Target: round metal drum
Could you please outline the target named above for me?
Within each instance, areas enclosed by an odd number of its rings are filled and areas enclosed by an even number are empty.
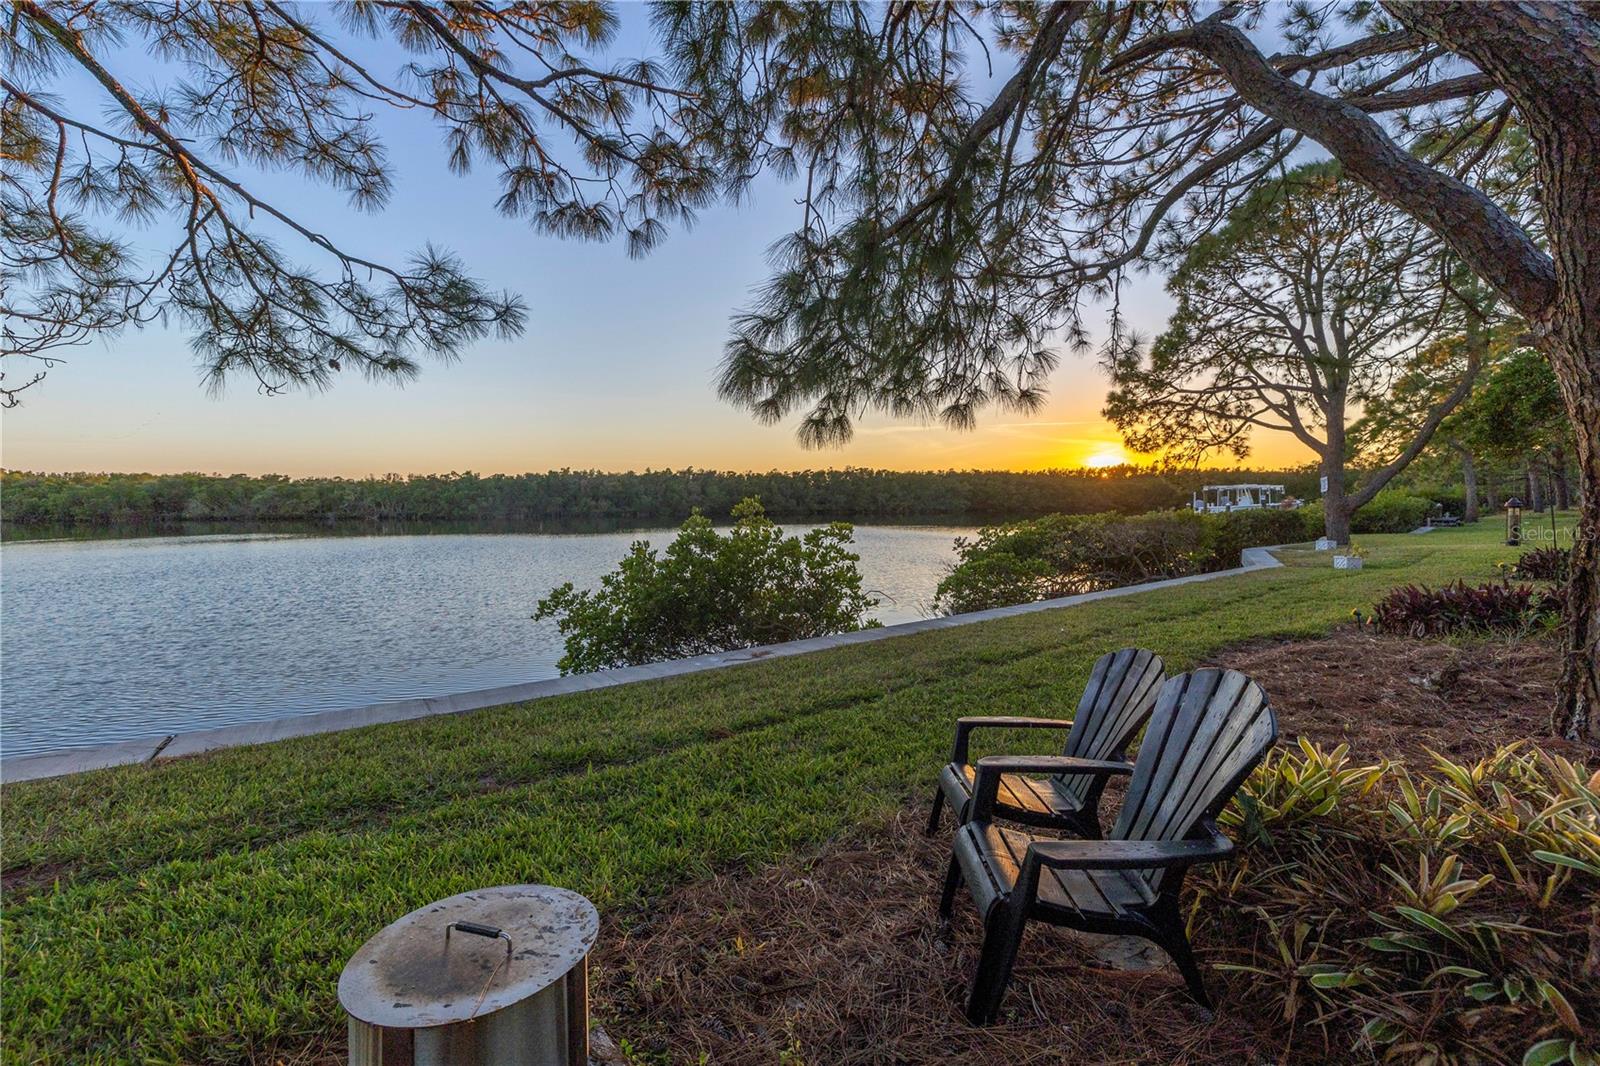
[[[466,892],[415,910],[374,935],[352,958],[338,981],[339,1000],[350,1016],[351,1062],[364,1064],[497,1063],[542,1066],[584,1062],[587,1054],[586,957],[598,934],[598,915],[591,903],[576,893],[550,886],[515,885]]]

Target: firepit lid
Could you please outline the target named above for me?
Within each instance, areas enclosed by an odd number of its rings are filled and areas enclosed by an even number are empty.
[[[340,976],[337,995],[346,1011],[359,1020],[375,1026],[411,1029],[453,1024],[489,1014],[532,997],[566,975],[590,950],[598,934],[598,913],[586,898],[568,890],[544,885],[510,885],[466,892],[412,911],[377,933],[356,952]],[[446,928],[459,921],[504,932],[504,937],[492,937]]]

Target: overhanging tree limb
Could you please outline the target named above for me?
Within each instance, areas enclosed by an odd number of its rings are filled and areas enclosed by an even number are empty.
[[[1482,192],[1450,174],[1434,169],[1395,143],[1382,126],[1355,105],[1305,88],[1276,70],[1237,27],[1215,18],[1173,35],[1173,44],[1195,50],[1216,64],[1242,98],[1263,113],[1310,136],[1334,153],[1347,170],[1382,197],[1427,225],[1522,314],[1535,320],[1546,314],[1554,300],[1556,282],[1553,262],[1516,221]]]

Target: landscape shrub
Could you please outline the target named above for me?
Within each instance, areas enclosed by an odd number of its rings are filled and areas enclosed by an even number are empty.
[[[1110,513],[1091,515],[1055,515],[982,528],[975,539],[957,538],[956,551],[959,561],[937,587],[936,606],[949,614],[1052,598],[1188,574],[1210,568],[1209,525],[1206,518],[1191,511],[1164,511],[1129,517]]]
[[[1427,499],[1445,512],[1459,516],[1465,508],[1465,494],[1464,487],[1458,478],[1441,481],[1423,478],[1415,480],[1405,477],[1392,481],[1388,489]]]
[[[1222,568],[1239,565],[1241,551],[1246,548],[1268,545],[1296,543],[1307,539],[1306,520],[1302,510],[1247,510],[1207,516],[1207,547],[1215,565]],[[1315,536],[1321,536],[1320,510],[1317,529]]]
[[[1318,499],[1307,503],[1296,512],[1304,527],[1304,537],[1313,540],[1323,537],[1325,533],[1325,512],[1323,502]]]
[[[1559,590],[1538,590],[1528,585],[1512,585],[1507,582],[1469,586],[1460,580],[1434,589],[1421,585],[1410,584],[1391,589],[1374,607],[1371,621],[1381,631],[1417,637],[1477,632],[1518,631],[1559,620],[1563,601]]]
[[[935,604],[944,613],[973,611],[1238,566],[1242,548],[1306,540],[1306,526],[1302,511],[1255,510],[1205,516],[1187,509],[1126,516],[1110,513],[1091,515],[1053,515],[982,528],[974,539],[957,538],[958,561],[938,586]]]
[[[1464,515],[1466,500],[1465,491],[1461,488],[1449,488],[1438,487],[1413,493],[1431,501],[1442,513],[1460,517]]]
[[[1512,577],[1532,580],[1566,581],[1571,555],[1570,549],[1553,548],[1537,548],[1523,553],[1509,571]]]
[[[1584,1023],[1600,1017],[1600,984],[1593,975],[1594,923],[1600,919],[1600,777],[1553,754],[1518,744],[1503,748],[1472,766],[1441,759],[1418,774],[1396,765],[1351,766],[1346,745],[1327,753],[1302,740],[1299,749],[1280,752],[1260,767],[1221,818],[1242,846],[1237,862],[1197,869],[1191,921],[1222,969],[1249,976],[1230,985],[1243,1002],[1232,1009],[1268,1016],[1295,1030],[1294,1045],[1320,1044],[1330,1061],[1375,1060],[1415,1063],[1514,1062],[1600,1064],[1600,1040]]]
[[[1351,533],[1404,533],[1422,526],[1433,509],[1433,501],[1425,497],[1413,495],[1402,490],[1384,489],[1351,517]]]
[[[1351,518],[1351,532],[1357,534],[1409,532],[1423,525],[1429,516],[1437,511],[1436,501],[1433,497],[1417,495],[1402,490],[1386,489],[1378,493],[1373,500],[1358,510]],[[1296,512],[1304,528],[1302,536],[1296,539],[1319,538],[1325,535],[1325,513],[1323,500],[1310,501]],[[1444,511],[1458,516],[1463,512],[1458,493],[1454,504],[1445,504]]]
[[[854,536],[850,524],[837,523],[811,530],[802,537],[788,537],[766,516],[758,500],[750,497],[733,508],[734,526],[726,536],[718,534],[709,520],[697,512],[683,523],[675,540],[660,555],[646,541],[635,541],[617,570],[602,577],[600,589],[577,592],[570,581],[539,602],[534,619],[554,617],[565,640],[565,653],[557,664],[564,674],[633,665],[856,630],[879,624],[864,617],[879,601],[862,591],[857,556],[847,550]]]

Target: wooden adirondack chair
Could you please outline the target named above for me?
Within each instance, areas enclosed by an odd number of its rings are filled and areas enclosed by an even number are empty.
[[[927,827],[930,836],[939,828],[942,806],[948,802],[959,823],[965,822],[970,811],[975,770],[968,760],[971,734],[980,728],[1068,729],[1061,766],[1054,766],[1048,757],[1030,760],[1036,774],[1053,773],[1047,780],[1010,773],[1000,777],[993,810],[994,817],[1094,838],[1102,836],[1098,805],[1109,774],[1132,774],[1133,767],[1124,761],[1126,747],[1150,716],[1165,671],[1162,658],[1144,649],[1129,648],[1106,654],[1096,662],[1073,719],[1003,716],[959,718],[950,761],[940,774]],[[1094,772],[1085,772],[1088,763],[1094,763]]]
[[[1278,727],[1262,687],[1236,671],[1205,669],[1167,680],[1140,748],[1128,792],[1116,822],[1105,840],[1054,840],[994,824],[999,783],[1006,774],[1061,770],[1059,761],[1001,756],[978,761],[971,820],[958,831],[939,909],[948,920],[957,888],[965,881],[984,919],[985,940],[966,1011],[974,1025],[993,1022],[1003,997],[1026,921],[1035,920],[1097,933],[1141,936],[1161,946],[1179,967],[1191,997],[1207,1012],[1212,1008],[1179,911],[1179,891],[1187,868],[1195,864],[1226,859],[1234,844],[1216,829],[1214,818],[1273,744]]]

